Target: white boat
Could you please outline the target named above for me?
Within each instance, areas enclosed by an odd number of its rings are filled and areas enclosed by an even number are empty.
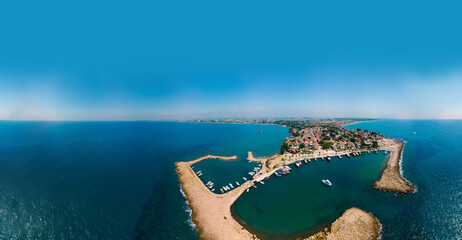
[[[264,184],[266,184],[262,181],[259,181],[259,183]]]
[[[246,192],[249,192],[249,189],[247,189]]]
[[[384,150],[384,154],[388,154],[388,150],[386,150],[388,149]]]
[[[332,182],[331,184],[330,180],[326,179],[324,179],[323,178],[322,183],[328,186],[332,186]]]
[[[240,185],[237,181],[236,183],[238,187]]]
[[[234,187],[230,182],[229,185],[231,188],[235,188]]]
[[[247,181],[247,178],[243,177],[243,180],[246,181]]]

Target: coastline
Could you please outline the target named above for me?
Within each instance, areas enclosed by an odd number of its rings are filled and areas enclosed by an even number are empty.
[[[382,172],[380,179],[373,184],[374,188],[380,190],[387,191],[391,191],[401,193],[407,193],[415,191],[415,187],[407,180],[402,176],[401,164],[402,160],[403,149],[405,144],[396,140],[392,140],[394,141],[393,150],[390,154],[385,168]]]
[[[194,163],[210,158],[216,158],[228,160],[238,159],[236,156],[226,157],[208,155],[188,162],[176,162],[175,166],[182,190],[187,199],[189,207],[192,211],[191,218],[199,233],[200,239],[259,239],[256,235],[252,233],[237,221],[232,214],[231,207],[236,200],[245,190],[253,185],[255,181],[259,181],[265,177],[273,174],[276,170],[266,173],[244,183],[240,186],[224,194],[216,194],[208,190],[204,184],[194,172],[191,167]],[[371,214],[363,211],[357,208],[350,208],[343,213],[331,226],[305,239],[333,239],[331,240],[343,239],[347,236],[357,239],[377,239],[380,231],[380,225],[377,219]],[[248,152],[250,158],[258,161],[267,158],[254,158],[252,152]]]
[[[223,239],[225,235],[227,239],[256,239],[256,237],[239,224],[232,216],[230,207],[234,202],[246,189],[252,185],[251,181],[246,182],[237,188],[224,194],[216,194],[210,191],[202,182],[192,169],[190,165],[211,157],[206,156],[189,162],[176,162],[175,167],[178,175],[182,190],[186,196],[189,203],[189,206],[192,212],[191,217],[199,233],[200,239]],[[234,157],[218,157],[226,159],[234,159]],[[213,156],[214,159],[219,156]]]

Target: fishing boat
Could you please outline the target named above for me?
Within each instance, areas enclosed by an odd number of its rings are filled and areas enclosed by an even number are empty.
[[[331,185],[332,187],[332,182],[331,184],[330,180],[326,179],[324,179],[323,178],[322,183],[330,187]]]

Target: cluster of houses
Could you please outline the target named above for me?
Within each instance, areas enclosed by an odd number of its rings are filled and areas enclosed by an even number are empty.
[[[373,148],[379,147],[384,137],[384,136],[376,132],[358,129],[346,129],[338,125],[331,124],[333,125],[313,125],[309,127],[297,128],[291,128],[290,131],[292,137],[285,140],[281,148],[282,152],[301,153],[309,153],[321,149],[331,149],[335,151],[352,150],[358,149]]]

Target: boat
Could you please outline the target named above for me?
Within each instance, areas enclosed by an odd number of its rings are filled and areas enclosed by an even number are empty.
[[[259,181],[259,183],[264,184],[266,184],[262,181]]]
[[[277,177],[281,177],[281,174],[279,172],[275,172],[275,174]]]
[[[331,184],[330,180],[326,179],[324,179],[323,178],[322,183],[328,186],[332,186],[332,182]]]
[[[224,193],[223,188],[220,188],[221,193],[223,194]]]
[[[247,181],[247,178],[243,177],[243,180],[246,181]]]
[[[307,164],[308,163],[306,157],[304,160],[305,164]]]
[[[249,189],[247,189],[246,192],[249,192]]]
[[[260,129],[259,131],[260,135],[262,132]]]
[[[210,191],[214,192],[215,190],[215,188],[214,188]]]
[[[384,151],[385,156],[387,153],[388,155],[388,150],[386,148]]]
[[[237,181],[236,183],[238,187],[240,185]]]
[[[231,188],[235,188],[234,187],[230,182],[229,185]]]
[[[349,158],[350,158],[350,156],[347,152],[346,156]]]
[[[342,156],[340,155],[338,155],[339,159],[342,159]]]
[[[324,161],[324,157],[320,157],[322,158],[320,159]]]
[[[331,159],[330,157],[329,157],[327,157],[327,161],[329,161],[330,163]]]

